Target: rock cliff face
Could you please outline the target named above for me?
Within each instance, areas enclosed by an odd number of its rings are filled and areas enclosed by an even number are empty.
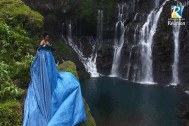
[[[184,26],[181,28],[180,37],[181,38],[180,41],[180,57],[179,62],[180,60],[179,68],[180,78],[183,82],[183,84],[188,85],[189,85],[189,77],[188,79],[189,71],[189,57],[188,59],[189,55],[189,21],[188,23],[189,19],[189,6],[188,4],[183,13],[183,17],[184,17],[187,23],[186,22],[186,26]]]
[[[72,41],[72,48],[76,48],[80,53],[77,52],[81,62],[81,57],[85,57],[82,60],[86,70],[89,70],[89,60],[85,60],[91,58],[92,63],[97,70],[97,72],[103,75],[110,75],[112,71],[112,67],[115,59],[120,59],[117,68],[118,74],[117,76],[133,81],[142,82],[152,82],[162,84],[169,84],[172,82],[173,74],[173,70],[175,47],[174,41],[173,26],[168,25],[168,21],[171,17],[171,6],[174,5],[181,4],[185,6],[182,14],[182,18],[185,18],[185,26],[181,26],[179,33],[179,40],[178,44],[179,46],[178,73],[179,83],[187,86],[189,81],[188,79],[189,71],[188,59],[189,55],[189,26],[188,22],[189,16],[189,6],[186,0],[181,0],[180,2],[160,0],[123,0],[113,1],[112,3],[105,1],[95,1],[91,0],[88,4],[86,1],[84,5],[81,1],[77,1],[73,4],[68,1],[48,0],[38,1],[40,0],[23,0],[27,4],[34,9],[38,11],[45,16],[46,21],[45,24],[45,28],[50,31],[56,36],[60,37],[63,34],[68,45],[70,45],[69,40],[70,37]],[[119,54],[115,54],[115,48],[121,48]],[[145,45],[145,41],[147,44],[150,40],[150,46]],[[69,31],[69,30],[71,30],[71,35]],[[116,41],[118,42],[116,47]]]
[[[153,76],[154,82],[161,84],[170,84],[172,80],[172,74],[173,72],[172,67],[174,59],[174,46],[173,27],[168,25],[168,21],[171,17],[171,5],[177,5],[177,3],[173,1],[168,1],[164,6],[157,25],[156,31],[153,37],[152,52],[152,62]],[[128,79],[132,81],[137,81],[137,77],[140,72],[139,68],[141,64],[139,47],[138,44],[140,43],[141,35],[141,30],[143,26],[147,19],[148,14],[153,10],[153,3],[145,1],[140,0],[137,2],[135,2],[135,8],[134,19],[132,16],[126,20],[125,25],[126,29],[124,37],[124,44],[122,48],[120,59],[121,59],[121,63],[119,69],[120,76],[124,78]],[[188,37],[189,33],[188,31],[189,27],[188,23],[189,13],[188,14],[189,8],[187,4],[184,9],[182,17],[185,18],[186,26],[181,26],[180,30],[179,41],[179,54],[178,75],[180,80],[180,84],[187,85],[189,81],[187,77],[189,75],[188,62],[187,64],[188,58],[188,42],[189,38]],[[111,74],[112,59],[113,53],[112,55],[113,49],[112,47],[114,39],[112,42],[105,45],[101,49],[98,53],[97,63],[97,67],[100,73],[107,75]],[[160,5],[156,7],[158,11],[164,1],[159,1]],[[187,1],[181,1],[184,3]],[[115,30],[111,32],[115,33]]]

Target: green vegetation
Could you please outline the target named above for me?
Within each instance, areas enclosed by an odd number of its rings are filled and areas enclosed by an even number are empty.
[[[22,125],[23,110],[23,106],[20,105],[24,103],[24,101],[26,94],[25,90],[28,88],[29,81],[31,80],[30,75],[30,66],[33,61],[35,53],[36,53],[35,49],[37,44],[40,40],[39,39],[41,32],[43,28],[43,22],[44,18],[37,12],[32,10],[27,6],[20,0],[0,0],[0,60],[0,126],[18,126]],[[61,64],[60,67],[62,70],[72,72],[79,80],[79,77],[77,73],[75,64],[69,61],[70,62],[65,62],[63,66]],[[57,46],[67,54],[68,52],[71,53],[71,48],[62,42],[60,42]],[[88,112],[89,112],[89,108],[86,108],[87,112]],[[92,119],[92,117],[88,117],[90,119],[87,122]],[[91,121],[89,124],[93,124]],[[53,18],[52,16],[48,18]],[[91,114],[88,113],[88,116]]]
[[[79,81],[79,77],[76,69],[76,65],[72,62],[70,61],[66,61],[61,64],[57,66],[57,70],[61,71],[70,72],[74,74],[77,78]],[[83,98],[85,109],[87,117],[87,120],[83,122],[80,123],[79,126],[96,126],[95,120],[94,119],[90,112],[90,109],[84,98]]]
[[[19,101],[13,100],[11,101],[9,101],[5,103],[0,103],[0,126],[20,126],[22,123],[22,109],[21,109]]]
[[[90,0],[83,0],[79,2],[81,3],[80,4],[79,7],[81,8],[79,8],[81,12],[80,11],[81,17],[82,18],[83,18],[87,20],[89,22],[91,22],[91,24],[95,25],[97,21],[97,16],[96,16],[98,11],[95,9],[97,9],[96,6],[97,6],[96,1]]]
[[[61,50],[62,53],[66,53],[74,50],[66,44],[64,44],[66,43],[60,40],[58,41],[56,41],[56,43],[54,45],[55,48]]]
[[[55,59],[61,62],[63,57],[67,57],[74,52],[72,48],[70,47],[64,42],[60,40],[52,40],[52,42],[51,42],[55,48],[56,49],[56,53],[55,51],[54,54]]]
[[[81,126],[96,126],[95,120],[94,119],[90,112],[90,109],[84,98],[83,98],[85,109],[87,117],[87,121],[82,122],[78,125]]]
[[[2,84],[1,82],[0,91],[0,103],[2,103],[6,101],[14,99],[14,100],[19,99],[20,99],[24,92],[25,91],[19,88],[15,85],[12,83],[7,82],[3,82]]]
[[[74,18],[78,16],[80,18],[82,18],[89,22],[90,22],[91,25],[96,25],[98,13],[97,13],[99,9],[105,10],[106,13],[105,16],[107,22],[110,23],[113,15],[114,15],[114,11],[116,3],[120,2],[121,0],[90,0],[85,0],[77,1],[77,2],[74,0],[67,0],[68,4],[68,10],[67,10],[71,17],[72,18]],[[72,16],[73,15],[75,16]]]
[[[112,20],[112,17],[114,13],[114,9],[117,2],[119,2],[119,0],[115,1],[117,0],[110,0],[112,1],[108,0],[103,0],[100,4],[100,8],[104,10],[105,10],[106,14],[106,18],[108,19],[106,19],[108,22],[109,24]]]
[[[30,67],[34,57],[31,52],[35,45],[32,40],[38,40],[38,36],[32,34],[36,34],[42,30],[43,26],[43,17],[37,12],[33,11],[20,0],[0,0],[0,58],[0,114],[0,126],[17,126],[22,125],[22,109],[19,101],[22,97],[25,92],[23,88],[27,88],[30,80]]]
[[[16,83],[19,87],[23,86],[27,86],[26,83],[28,83],[30,79],[30,69],[29,69],[34,57],[30,54],[32,48],[36,45],[32,43],[33,39],[37,39],[36,35],[31,37],[31,32],[35,31],[35,32],[43,28],[43,17],[37,12],[33,11],[20,0],[0,0],[0,53],[0,72],[1,92],[8,85],[12,85],[13,87],[13,83]]]
[[[43,16],[41,15],[37,12],[32,10],[27,6],[20,0],[0,0],[0,18],[4,19],[7,24],[11,26],[18,26],[23,28],[27,30],[29,31],[27,32],[33,33],[31,32],[36,32],[40,31],[43,26]]]
[[[79,81],[79,77],[77,72],[76,67],[74,63],[70,61],[66,61],[61,64],[57,66],[57,70],[59,71],[63,71],[70,72],[74,74]]]
[[[8,82],[13,82],[13,80],[20,78],[22,84],[28,81],[29,79],[29,70],[28,70],[32,61],[33,61],[33,56],[29,53],[28,52],[29,48],[33,48],[32,47],[31,41],[27,34],[25,30],[18,27],[16,27],[8,26],[4,21],[0,20],[0,39],[1,37],[0,43],[1,47],[0,48],[0,66],[2,66],[0,78],[1,81]]]

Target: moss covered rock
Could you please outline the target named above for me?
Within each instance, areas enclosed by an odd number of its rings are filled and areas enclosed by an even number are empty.
[[[57,66],[57,70],[61,71],[70,72],[74,74],[77,78],[78,79],[79,79],[78,72],[77,74],[76,66],[73,62],[69,61],[66,61],[61,64]],[[79,126],[96,126],[95,120],[94,119],[90,112],[90,109],[84,98],[83,98],[85,109],[87,117],[87,120],[83,122],[80,123]]]
[[[90,109],[84,98],[83,98],[85,109],[87,117],[87,121],[82,122],[78,125],[81,126],[96,126],[95,120],[94,119],[90,112]]]
[[[79,77],[77,72],[76,67],[74,63],[70,61],[66,61],[61,64],[57,66],[57,70],[62,71],[70,72],[74,74],[79,81]]]

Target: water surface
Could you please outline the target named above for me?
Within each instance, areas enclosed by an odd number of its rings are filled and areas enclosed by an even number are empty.
[[[81,84],[82,94],[86,101],[89,105],[91,112],[95,119],[97,126],[182,126],[179,120],[178,115],[179,112],[178,105],[180,102],[188,103],[189,99],[189,96],[185,93],[173,88],[156,85],[146,85],[138,84],[116,78],[101,77],[99,78],[92,78],[82,81],[81,80]]]

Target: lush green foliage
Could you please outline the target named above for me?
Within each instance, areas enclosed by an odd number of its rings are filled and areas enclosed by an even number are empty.
[[[15,99],[20,99],[20,98],[24,92],[25,91],[20,88],[23,87],[27,87],[28,84],[30,79],[30,67],[34,57],[30,53],[33,48],[34,48],[35,44],[32,44],[32,40],[37,40],[38,37],[34,36],[31,39],[31,33],[40,29],[42,29],[43,25],[43,17],[37,12],[33,11],[20,0],[0,0],[0,55],[0,102],[4,102],[8,100]]]
[[[120,2],[122,0],[85,0],[77,1],[77,2],[74,0],[67,0],[69,8],[68,9],[68,13],[70,13],[70,17],[72,15],[74,15],[73,19],[74,18],[78,16],[81,16],[78,18],[82,18],[89,22],[91,23],[89,24],[95,25],[97,21],[97,19],[98,13],[97,13],[99,9],[105,10],[105,17],[107,22],[110,23],[113,15],[114,15],[114,11],[116,3]]]
[[[27,93],[21,88],[25,88],[28,86],[30,79],[30,67],[32,62],[34,58],[31,54],[32,50],[36,44],[32,43],[34,40],[38,40],[38,34],[41,30],[43,26],[43,17],[37,12],[33,11],[20,0],[0,0],[0,58],[0,126],[18,126],[22,125],[22,109],[19,101],[23,96],[24,93]],[[32,33],[35,34],[36,35],[32,35]]]
[[[64,42],[60,40],[52,40],[52,42],[51,42],[55,48],[56,49],[56,53],[55,51],[54,54],[55,59],[61,62],[62,61],[62,57],[66,57],[72,53],[74,53],[73,49],[70,47]]]
[[[12,80],[20,78],[23,83],[27,81],[29,73],[29,68],[33,60],[33,56],[28,53],[28,49],[32,47],[29,37],[27,35],[26,31],[17,27],[13,28],[13,27],[7,25],[4,21],[0,20],[0,46],[1,44],[0,51],[0,65],[2,69],[1,70],[0,80],[4,81],[5,82],[12,82]]]
[[[97,8],[96,7],[97,5],[95,1],[91,0],[82,0],[81,2],[80,0],[80,4],[79,7],[81,8],[79,8],[81,12],[80,13],[82,18],[84,18],[88,21],[93,24],[96,24],[97,20],[97,16],[96,16],[98,11],[96,10]]]
[[[17,27],[14,28],[7,25],[5,22],[1,21],[0,22],[0,28],[1,26],[0,32],[1,38],[0,43],[1,45],[0,50],[1,56],[1,60],[9,60],[11,58],[13,60],[19,60],[23,57],[20,57],[25,53],[26,49],[30,47],[29,41],[30,39],[26,35],[26,31]]]
[[[9,65],[5,64],[2,60],[2,62],[0,62],[0,102],[2,102],[9,99],[16,99],[21,97],[21,96],[24,92],[25,91],[19,88],[11,82],[10,71],[11,70]]]
[[[5,101],[14,99],[15,100],[21,98],[22,94],[23,95],[24,92],[25,91],[19,88],[15,85],[12,83],[7,82],[3,82],[0,86],[0,102],[5,102]]]
[[[0,126],[18,126],[22,125],[22,112],[19,101],[13,100],[2,104],[1,102],[0,105]]]
[[[30,33],[40,31],[43,26],[43,17],[37,12],[32,10],[27,6],[20,0],[0,0],[0,18],[3,18],[6,22],[8,25],[13,26],[19,26],[29,31]]]

